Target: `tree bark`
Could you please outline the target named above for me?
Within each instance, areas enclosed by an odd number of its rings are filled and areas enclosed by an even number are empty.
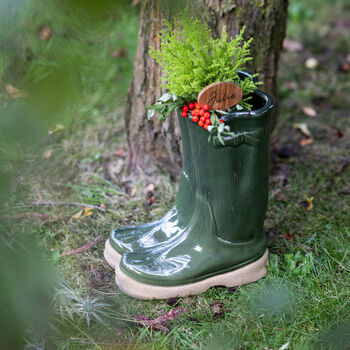
[[[143,0],[141,7],[139,37],[132,82],[129,91],[125,115],[127,138],[129,153],[128,167],[130,171],[142,170],[147,174],[153,173],[157,167],[170,174],[172,178],[176,178],[181,166],[181,137],[174,115],[169,117],[165,122],[160,122],[155,116],[150,122],[147,118],[146,107],[154,103],[164,92],[160,85],[161,69],[149,55],[149,46],[160,48],[160,41],[156,35],[162,28],[163,19],[169,17],[169,11],[160,8],[159,0]],[[262,90],[268,92],[274,96],[277,105],[273,124],[275,124],[278,111],[278,90],[276,80],[279,58],[286,27],[287,10],[288,0],[197,0],[189,2],[190,12],[194,14],[200,13],[203,21],[212,29],[214,36],[219,36],[223,27],[226,26],[228,34],[234,37],[245,24],[246,28],[245,35],[246,39],[253,37],[251,52],[253,59],[248,67],[249,72],[259,72],[259,80],[263,82]]]

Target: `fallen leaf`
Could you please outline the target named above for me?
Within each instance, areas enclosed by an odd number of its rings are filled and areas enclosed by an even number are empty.
[[[152,184],[148,184],[145,189],[147,192],[153,192],[155,188],[154,184],[150,183]]]
[[[172,310],[166,314],[159,317],[155,319],[151,319],[145,316],[135,316],[135,318],[138,324],[145,326],[150,329],[153,330],[157,330],[161,331],[165,334],[169,334],[169,328],[167,328],[164,324],[174,319],[184,311],[183,307],[179,307],[177,308]]]
[[[313,203],[314,197],[310,197],[305,200],[299,203],[299,205],[304,207],[307,211],[311,211],[313,208]]]
[[[302,43],[300,41],[292,39],[285,38],[283,41],[283,49],[289,52],[297,52],[302,51],[303,47]]]
[[[70,250],[68,250],[62,253],[61,256],[65,256],[74,255],[80,253],[89,249],[98,243],[102,237],[103,236],[98,236],[97,238],[92,241],[88,243],[83,244],[82,246],[76,249]]]
[[[48,132],[50,136],[51,135],[52,135],[58,132],[63,130],[64,128],[65,127],[61,124],[56,124],[55,129],[51,130]]]
[[[133,197],[135,196],[137,192],[137,189],[136,184],[132,189],[130,193],[130,196]]]
[[[294,239],[293,235],[289,233],[288,232],[285,236],[286,240],[290,241]]]
[[[314,143],[314,139],[310,138],[302,138],[299,142],[299,144],[303,147],[308,146],[306,145],[310,145]]]
[[[216,301],[212,306],[212,309],[214,314],[214,318],[219,318],[223,317],[225,313],[228,310],[223,306],[225,306],[223,302],[219,300],[220,301]]]
[[[52,33],[51,29],[50,28],[45,26],[45,27],[42,28],[40,32],[40,36],[41,40],[45,41],[49,41],[51,39]]]
[[[111,52],[110,55],[111,58],[116,58],[121,57],[125,58],[127,56],[127,52],[125,47],[123,47],[118,50]]]
[[[84,208],[75,214],[71,217],[71,221],[73,219],[80,219],[85,217],[88,216],[92,215],[93,213],[94,208],[92,207],[86,207]]]
[[[45,160],[46,159],[50,158],[52,154],[52,150],[50,149],[45,151],[44,151],[42,156]]]
[[[319,61],[315,58],[312,57],[308,58],[305,62],[305,64],[306,68],[310,69],[314,69],[318,67],[319,63]]]
[[[126,155],[126,151],[124,149],[120,148],[116,148],[113,153],[114,156],[123,157]]]
[[[289,346],[290,343],[288,342],[284,344],[278,349],[281,350],[286,350]]]
[[[350,69],[350,63],[346,62],[342,62],[338,63],[338,70],[341,72],[348,72]]]
[[[315,110],[314,108],[313,110],[313,108],[309,106],[305,106],[304,108],[303,106],[303,111],[305,115],[312,117],[315,117],[317,114]]]
[[[148,196],[147,195],[147,200],[150,205],[156,202],[156,200],[154,196],[152,195]]]
[[[306,136],[311,137],[311,132],[309,131],[307,123],[294,123],[293,126],[294,128],[299,130]]]
[[[342,138],[344,135],[340,130],[336,130],[335,132],[335,136],[338,138]]]
[[[6,84],[5,88],[7,93],[10,98],[14,99],[27,97],[27,93],[18,89],[12,85],[10,84]]]

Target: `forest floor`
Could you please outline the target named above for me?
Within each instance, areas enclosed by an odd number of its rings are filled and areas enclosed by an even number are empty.
[[[14,112],[26,98],[16,99],[21,92],[10,90],[0,96],[4,114],[2,124],[6,131],[6,143],[19,152],[9,152],[2,156],[11,160],[17,169],[16,194],[8,194],[4,209],[5,217],[16,221],[2,219],[2,227],[9,229],[5,239],[10,246],[14,240],[14,230],[23,235],[30,234],[39,244],[43,256],[53,267],[61,282],[55,295],[53,327],[42,333],[28,335],[28,343],[44,349],[260,349],[350,349],[350,113],[350,6],[346,1],[296,0],[290,4],[287,38],[281,60],[279,78],[281,107],[278,125],[272,136],[270,190],[269,206],[265,227],[270,253],[269,273],[265,279],[253,284],[232,289],[212,288],[202,295],[162,301],[141,301],[132,299],[120,292],[114,282],[114,272],[103,259],[104,243],[111,229],[122,225],[143,223],[162,216],[169,208],[176,194],[176,186],[164,173],[153,178],[126,174],[127,149],[124,136],[123,105],[132,73],[132,65],[137,41],[138,9],[115,10],[102,20],[73,26],[71,15],[57,16],[54,7],[34,11],[29,8],[16,29],[16,40],[8,39],[17,49],[0,60],[2,70],[0,82],[25,90],[35,87],[37,101],[43,109],[43,115],[50,113],[52,106],[61,112],[49,119],[30,116],[30,107],[26,120]],[[183,309],[173,320],[163,322],[156,319],[178,307]],[[65,91],[59,102],[55,100],[57,86]],[[20,144],[14,141],[18,135],[22,140]],[[144,316],[153,322],[139,320]]]

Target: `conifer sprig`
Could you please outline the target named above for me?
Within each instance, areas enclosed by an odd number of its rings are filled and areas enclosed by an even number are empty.
[[[185,100],[190,100],[204,88],[213,83],[221,81],[229,81],[239,85],[243,93],[243,98],[240,102],[241,106],[249,110],[251,109],[248,95],[254,91],[259,83],[253,82],[250,78],[240,79],[237,72],[244,69],[248,61],[252,59],[250,56],[250,44],[252,40],[244,41],[244,26],[236,38],[227,38],[227,33],[224,27],[221,38],[215,39],[212,36],[211,30],[197,19],[183,14],[181,22],[175,20],[173,26],[170,22],[166,22],[166,28],[158,34],[161,40],[161,46],[160,50],[150,47],[150,54],[163,69],[162,86],[170,92]]]

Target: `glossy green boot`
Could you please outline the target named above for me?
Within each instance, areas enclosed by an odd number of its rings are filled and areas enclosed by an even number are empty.
[[[104,256],[109,265],[114,268],[120,261],[122,254],[131,251],[137,251],[140,249],[157,247],[161,245],[166,244],[174,238],[184,233],[184,229],[191,218],[195,201],[196,179],[193,166],[193,155],[194,147],[191,146],[188,124],[182,117],[178,116],[179,125],[182,137],[183,155],[183,164],[178,193],[173,207],[159,220],[149,223],[141,225],[123,227],[113,230],[105,244]],[[246,71],[238,71],[239,76],[243,79],[248,78],[256,80],[251,74]]]
[[[165,243],[170,239],[180,236],[191,220],[193,204],[195,199],[195,181],[196,177],[194,173],[193,162],[192,147],[190,141],[188,124],[184,118],[179,115],[178,119],[182,137],[183,155],[183,163],[177,196],[174,204],[166,214],[160,219],[154,222],[136,226],[131,226],[119,228],[112,231],[105,245],[104,255],[107,262],[114,268],[119,264],[122,254],[131,251],[135,251],[146,248],[156,248]]]
[[[140,299],[163,298],[199,294],[213,286],[222,285],[231,287],[252,282],[264,277],[267,271],[266,267],[268,255],[266,247],[266,239],[263,229],[264,217],[267,209],[268,189],[269,143],[270,121],[273,100],[268,94],[257,91],[253,94],[253,110],[249,112],[238,112],[222,117],[236,134],[225,138],[223,147],[216,137],[208,144],[208,132],[195,124],[186,117],[193,149],[196,154],[194,161],[197,189],[191,218],[181,235],[174,236],[161,246],[125,253],[120,263],[116,268],[116,281],[121,290],[129,295]]]

